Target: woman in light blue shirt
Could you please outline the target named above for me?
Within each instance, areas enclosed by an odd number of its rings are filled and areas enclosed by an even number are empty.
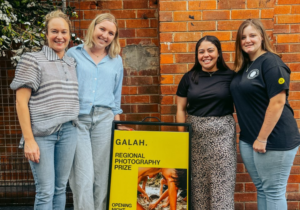
[[[70,177],[70,185],[73,192],[74,206],[74,210],[102,210],[106,209],[107,191],[109,168],[110,148],[111,128],[113,120],[120,120],[120,116],[122,109],[120,108],[123,71],[122,59],[119,55],[121,49],[119,42],[117,21],[113,15],[106,13],[97,16],[90,24],[85,39],[85,43],[70,49],[67,54],[75,59],[77,63],[77,74],[79,86],[79,95],[80,109],[78,125],[78,141],[76,149],[75,157]],[[120,125],[118,129],[126,129],[126,127]]]

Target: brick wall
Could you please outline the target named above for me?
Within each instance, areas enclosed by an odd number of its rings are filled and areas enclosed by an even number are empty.
[[[258,18],[262,21],[273,44],[277,51],[282,53],[284,62],[288,64],[293,72],[291,76],[290,95],[290,101],[291,105],[295,111],[295,117],[300,127],[300,104],[298,100],[300,99],[300,73],[300,44],[298,44],[300,40],[300,0],[199,0],[195,1],[165,0],[160,0],[159,4],[160,50],[160,65],[161,117],[162,121],[175,122],[175,115],[176,111],[175,96],[178,84],[184,73],[190,70],[194,63],[194,56],[195,44],[201,37],[209,34],[217,36],[221,41],[225,60],[229,66],[233,66],[234,56],[234,44],[237,30],[242,21],[248,18]],[[239,153],[238,155],[237,176],[235,200],[237,210],[256,210],[256,190],[249,175],[246,171]],[[297,153],[287,187],[287,196],[289,209],[300,209],[300,152]],[[237,132],[239,132],[239,127],[237,123]]]

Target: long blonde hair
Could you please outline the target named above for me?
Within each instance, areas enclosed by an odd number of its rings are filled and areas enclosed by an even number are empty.
[[[99,15],[90,23],[90,24],[88,28],[87,33],[84,40],[85,40],[84,44],[87,48],[91,48],[95,45],[93,40],[93,36],[95,28],[95,26],[105,20],[109,21],[115,24],[116,28],[116,31],[115,36],[113,40],[110,45],[106,47],[106,51],[111,58],[115,58],[120,52],[121,48],[119,42],[119,38],[118,27],[116,19],[112,14],[108,13],[104,13]]]
[[[267,34],[263,25],[260,20],[256,19],[246,19],[240,26],[238,30],[236,39],[235,48],[235,56],[234,67],[234,71],[237,72],[244,68],[250,61],[248,54],[246,53],[242,50],[241,41],[243,34],[244,29],[249,26],[251,26],[255,28],[260,34],[263,40],[261,46],[263,51],[264,50],[273,53],[279,56],[273,49],[269,40]]]

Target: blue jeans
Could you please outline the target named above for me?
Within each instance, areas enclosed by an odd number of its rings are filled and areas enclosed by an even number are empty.
[[[40,151],[40,160],[38,164],[29,160],[35,182],[36,188],[36,193],[34,207],[35,210],[65,210],[66,196],[65,194],[66,190],[66,186],[70,172],[74,157],[76,145],[76,137],[77,129],[73,125],[71,121],[66,123],[62,124],[61,128],[56,132],[48,136],[42,137],[35,137],[35,141],[36,141],[39,147]]]
[[[70,186],[73,192],[74,210],[105,210],[107,201],[107,192],[109,168],[111,137],[111,128],[114,115],[111,109],[103,107],[93,107],[90,114],[79,115],[78,128],[77,145],[73,164],[69,180]]]
[[[252,145],[241,141],[239,143],[240,151],[243,161],[247,170],[251,177],[253,182],[257,189],[257,200],[258,210],[287,210],[287,204],[285,196],[286,191],[286,187],[290,172],[296,154],[299,148],[297,147],[291,150],[285,151],[275,151],[269,150],[265,153],[258,153],[254,151]]]

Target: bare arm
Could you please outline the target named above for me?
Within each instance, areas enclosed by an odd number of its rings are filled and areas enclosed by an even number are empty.
[[[256,140],[253,145],[253,148],[255,151],[265,153],[266,151],[266,146],[267,140],[270,134],[276,125],[282,113],[286,100],[286,90],[283,90],[283,91],[271,98],[268,106],[266,112],[263,124]]]
[[[124,126],[125,125],[118,125],[118,129],[123,130],[134,130],[132,128]],[[120,121],[120,116],[118,113],[116,116],[115,114],[114,120],[119,121]]]
[[[174,181],[169,181],[168,184],[169,196],[170,206],[170,210],[176,210],[177,200],[177,188]]]
[[[149,202],[149,198],[145,190],[141,188],[139,184],[144,177],[142,176],[138,178],[138,189],[137,190],[141,193],[142,193],[143,196],[146,197],[146,198]]]
[[[179,123],[185,123],[186,121],[186,113],[187,99],[186,97],[182,97],[176,96],[177,105],[176,122]],[[178,126],[178,131],[184,132],[182,131],[184,131],[184,127],[182,126]]]
[[[169,196],[169,190],[167,189],[155,203],[149,205],[149,209],[151,210],[156,208],[159,203],[164,199]]]
[[[25,141],[25,145],[24,149],[25,157],[34,162],[39,163],[40,155],[39,147],[38,146],[34,138],[32,131],[30,116],[28,104],[31,94],[31,89],[27,88],[21,88],[16,91],[16,105],[17,113],[19,121],[23,135]]]

